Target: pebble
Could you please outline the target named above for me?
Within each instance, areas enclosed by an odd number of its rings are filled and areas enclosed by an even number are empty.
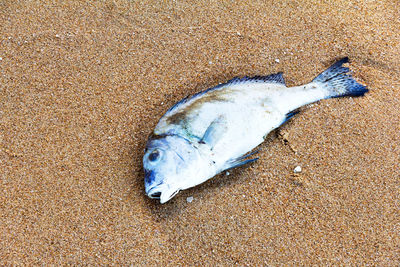
[[[303,170],[302,169],[300,166],[297,166],[296,168],[295,166],[294,173],[299,173]]]
[[[188,203],[191,203],[192,202],[194,198],[191,196],[190,197],[186,197],[188,198],[186,199]]]
[[[230,172],[228,171],[226,171],[226,176],[229,176],[230,174]]]
[[[279,59],[275,59],[275,62],[278,63],[281,61]]]

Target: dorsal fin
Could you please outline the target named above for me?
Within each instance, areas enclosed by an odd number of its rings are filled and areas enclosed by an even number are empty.
[[[264,82],[272,82],[281,84],[286,85],[283,77],[283,73],[281,72],[275,74],[271,74],[267,76],[256,76],[250,79],[260,80]]]
[[[237,84],[247,82],[269,82],[281,84],[286,85],[283,77],[283,73],[281,72],[279,72],[279,73],[267,75],[268,76],[255,76],[251,77],[245,76],[243,78],[237,77],[234,78],[225,83],[220,85],[220,86],[223,85],[223,86],[233,84]]]

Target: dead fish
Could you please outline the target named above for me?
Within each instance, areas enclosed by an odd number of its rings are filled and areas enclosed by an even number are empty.
[[[145,192],[150,198],[159,199],[162,204],[174,197],[179,191],[195,186],[204,182],[223,171],[256,161],[259,158],[250,158],[255,153],[248,153],[263,142],[268,133],[275,129],[291,118],[299,107],[327,98],[350,96],[362,96],[368,91],[366,87],[356,82],[349,73],[349,68],[342,66],[349,61],[347,57],[335,63],[306,85],[291,87],[286,86],[282,73],[265,76],[234,78],[225,83],[198,93],[182,100],[169,109],[159,121],[147,143],[143,160],[145,175]]]

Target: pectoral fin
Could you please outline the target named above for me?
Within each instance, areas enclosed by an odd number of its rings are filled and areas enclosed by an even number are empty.
[[[200,139],[200,143],[204,143],[208,144],[212,149],[218,141],[222,138],[227,129],[227,124],[226,119],[224,116],[220,116],[214,120],[209,126],[205,132],[201,140]]]

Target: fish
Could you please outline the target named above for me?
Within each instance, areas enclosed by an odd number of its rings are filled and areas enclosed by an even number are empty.
[[[349,62],[348,56],[339,60],[321,73],[309,83],[301,86],[287,87],[281,72],[266,76],[242,77],[236,77],[226,82],[183,99],[171,107],[161,118],[147,141],[143,161],[145,193],[148,197],[159,200],[162,205],[174,197],[178,192],[198,185],[224,171],[251,163],[258,159],[251,151],[261,144],[269,133],[293,117],[300,107],[324,99],[351,96],[357,97],[362,96],[368,91],[367,87],[357,82],[352,76],[349,68],[342,65]]]

